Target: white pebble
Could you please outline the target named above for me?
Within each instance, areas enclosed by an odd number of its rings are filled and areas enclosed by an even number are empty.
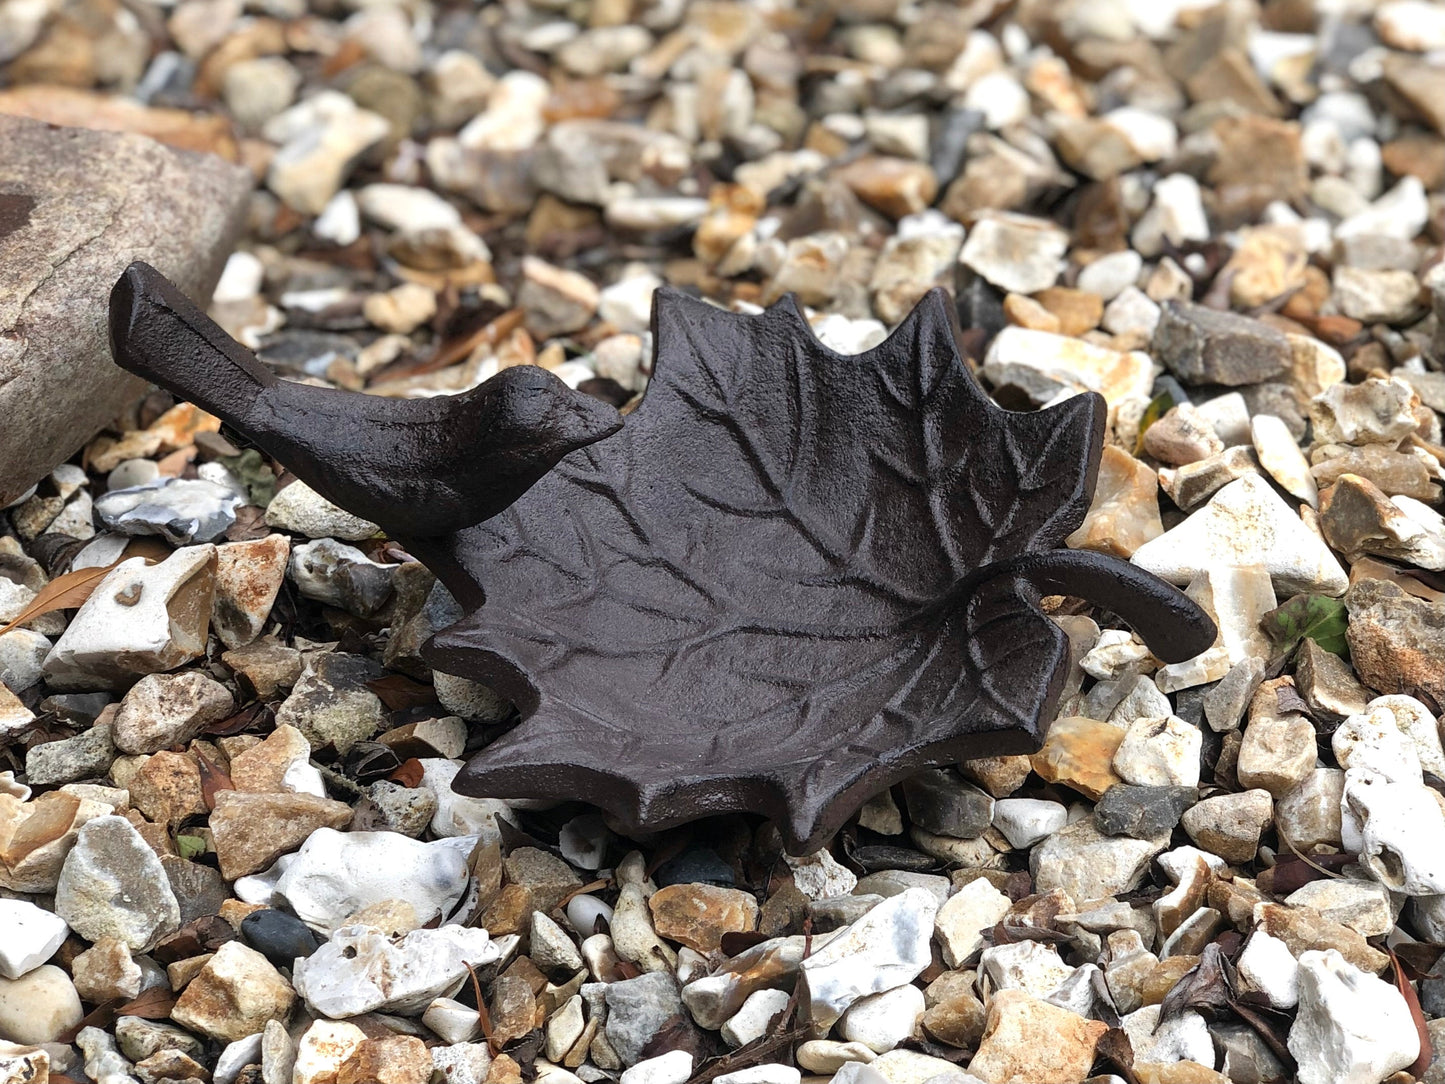
[[[1298,963],[1283,941],[1258,928],[1250,937],[1236,963],[1239,979],[1243,989],[1263,995],[1272,1007],[1280,1009],[1293,1008],[1298,1002]]]
[[[1420,1053],[1420,1041],[1406,1000],[1394,986],[1349,964],[1337,950],[1307,950],[1299,956],[1299,1012],[1288,1034],[1288,1049],[1297,1061],[1299,1084],[1375,1084],[1412,1063]]]
[[[69,925],[57,915],[38,906],[28,900],[16,899],[0,899],[0,975],[12,980],[17,979],[45,963],[63,943],[69,931]]]
[[[922,991],[912,985],[905,985],[892,990],[862,998],[852,1004],[838,1023],[838,1032],[845,1040],[863,1043],[874,1051],[881,1054],[893,1049],[912,1036],[918,1019],[926,1008]]]
[[[613,908],[603,901],[589,895],[576,895],[568,903],[566,909],[567,916],[574,929],[585,938],[591,935],[595,927],[596,918],[600,917],[610,924],[613,914]]]
[[[620,1079],[621,1084],[684,1084],[691,1075],[693,1066],[693,1054],[683,1050],[674,1050],[662,1055],[641,1061],[622,1073]]]
[[[237,251],[229,256],[212,296],[212,302],[216,304],[249,300],[260,292],[264,278],[264,266],[256,256],[249,252]]]
[[[750,994],[735,1014],[721,1026],[720,1032],[723,1040],[733,1047],[742,1046],[764,1035],[772,1019],[785,1008],[791,998],[787,991],[763,988]]]

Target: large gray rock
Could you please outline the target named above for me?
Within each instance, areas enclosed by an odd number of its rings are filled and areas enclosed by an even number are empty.
[[[243,222],[250,182],[249,172],[215,157],[171,149],[142,136],[57,127],[17,117],[0,115],[0,320],[0,465],[0,508],[14,500],[55,465],[71,455],[140,392],[142,384],[113,364],[107,342],[106,315],[109,290],[126,266],[137,258],[152,264],[198,300],[207,301]]]
[[[108,936],[124,941],[135,954],[147,952],[180,926],[180,909],[159,858],[132,824],[121,816],[103,816],[85,823],[63,865],[55,895],[55,911],[79,935],[92,943]]]
[[[1445,699],[1445,602],[1430,602],[1410,596],[1395,584],[1381,580],[1365,580],[1351,588],[1346,598],[1349,616],[1348,639],[1354,671],[1365,684],[1386,693],[1425,693],[1438,703]]]
[[[630,1067],[644,1058],[644,1048],[673,1017],[684,1011],[675,978],[664,972],[651,972],[635,978],[611,983],[605,989],[607,1012],[605,1031],[607,1039],[624,1063]]]
[[[1235,313],[1217,311],[1195,303],[1174,301],[1164,305],[1153,336],[1151,353],[1178,378],[1188,384],[1252,385],[1279,375],[1289,367],[1293,352],[1283,332],[1261,322]]]

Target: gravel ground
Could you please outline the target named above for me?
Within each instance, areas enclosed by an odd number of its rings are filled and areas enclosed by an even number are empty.
[[[0,112],[148,134],[241,163],[257,178],[245,234],[212,299],[211,314],[285,377],[401,397],[457,392],[511,365],[535,364],[618,406],[644,390],[650,367],[649,298],[665,282],[744,312],[796,292],[822,341],[846,354],[871,347],[935,284],[957,297],[969,362],[1000,404],[1024,410],[1094,389],[1109,403],[1108,441],[1093,509],[1068,544],[1113,553],[1178,584],[1218,619],[1218,644],[1189,662],[1164,666],[1109,613],[1066,598],[1048,602],[1074,649],[1061,712],[1040,752],[926,772],[871,800],[823,852],[789,858],[774,827],[741,815],[633,839],[584,805],[463,799],[449,785],[466,756],[502,732],[514,712],[487,688],[428,670],[417,649],[457,611],[426,570],[372,525],[333,506],[195,408],[155,391],[0,516],[0,744],[0,1082],[470,1083],[821,1084],[1445,1081],[1445,761],[1438,715],[1445,704],[1445,371],[1445,6],[1423,0],[1029,2],[515,0],[483,6],[286,0],[0,0]]]

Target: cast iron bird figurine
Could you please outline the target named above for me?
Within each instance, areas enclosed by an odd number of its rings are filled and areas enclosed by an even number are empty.
[[[613,407],[570,389],[549,372],[535,366],[512,366],[465,394],[421,399],[394,399],[282,381],[149,265],[136,261],[124,273],[111,293],[108,327],[115,362],[219,416],[335,504],[377,523],[392,536],[421,537],[443,535],[488,519],[507,507],[568,453],[618,431],[622,421]]]
[[[1037,749],[1055,715],[1070,667],[1068,639],[1042,606],[1043,595],[1079,595],[1129,622],[1164,662],[1186,661],[1214,644],[1214,622],[1179,590],[1113,556],[1061,548],[1089,510],[1105,438],[1106,404],[1092,392],[1036,412],[1003,411],[982,391],[959,356],[956,310],[943,291],[931,291],[883,344],[849,357],[820,344],[791,297],[759,315],[737,315],[666,289],[653,300],[653,376],[622,430],[615,414],[531,367],[510,369],[465,396],[402,402],[281,382],[147,267],[134,265],[115,288],[111,326],[116,360],[218,414],[339,505],[379,523],[436,573],[466,615],[431,638],[422,654],[435,669],[486,683],[517,705],[522,722],[476,755],[454,784],[463,794],[588,800],[636,829],[654,830],[717,813],[747,810],[772,817],[791,853],[813,852],[868,798],[921,768]]]

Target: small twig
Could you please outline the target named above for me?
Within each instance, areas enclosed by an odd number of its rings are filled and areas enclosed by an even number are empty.
[[[489,1014],[484,1001],[478,977],[471,964],[464,962],[471,979],[477,1006],[478,1021],[488,1045],[489,1050],[494,1057],[500,1052],[500,1045],[496,1043],[493,1029]]]
[[[1441,464],[1445,466],[1445,446],[1437,445],[1425,440],[1415,433],[1408,434],[1407,440],[1412,446],[1421,448],[1438,460]]]
[[[556,906],[557,910],[563,910],[575,897],[606,889],[614,883],[608,879],[599,879],[577,888],[563,896]]]
[[[1302,853],[1284,830],[1276,824],[1276,833],[1278,837],[1298,859],[1315,870],[1332,879],[1344,879],[1343,875],[1329,870],[1323,866],[1313,861]]]

